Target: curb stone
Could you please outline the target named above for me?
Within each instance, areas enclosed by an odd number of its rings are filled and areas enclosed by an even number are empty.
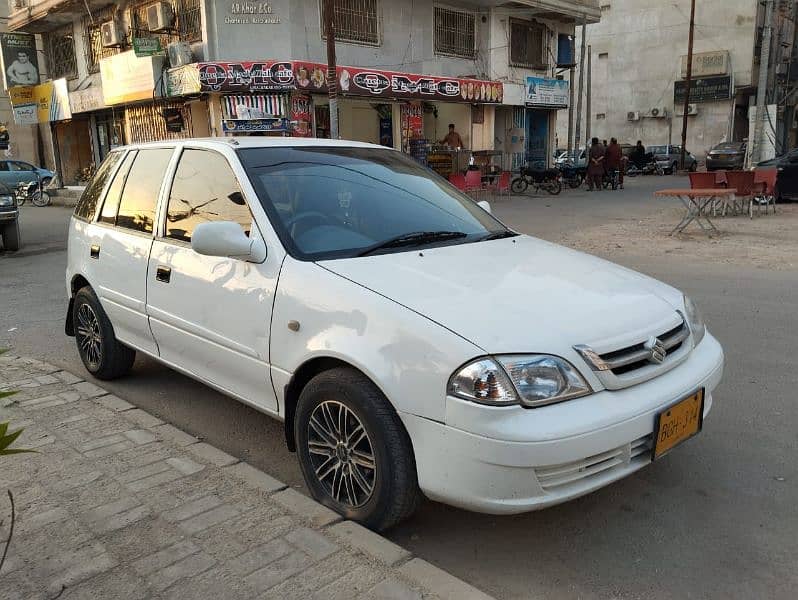
[[[456,600],[491,600],[490,596],[451,574],[414,555],[409,551],[355,522],[343,520],[340,515],[268,474],[209,444],[204,442],[98,386],[71,373],[44,362],[7,353],[0,355],[0,369],[20,363],[38,369],[48,375],[52,373],[59,383],[63,383],[87,397],[89,401],[122,417],[136,426],[121,436],[127,443],[146,444],[156,439],[168,442],[179,448],[233,476],[248,487],[256,489],[287,510],[319,530],[300,528],[285,536],[296,546],[320,560],[334,553],[333,544],[323,537],[324,533],[370,559],[394,569],[401,577],[438,598]],[[372,591],[385,597],[408,598],[422,598],[420,594],[397,579],[390,578],[379,583]],[[171,458],[164,461],[176,470],[190,474],[204,467],[184,459]],[[75,583],[83,582],[87,577],[75,577]],[[192,463],[189,468],[176,462]],[[23,425],[24,421],[17,421],[14,425]]]

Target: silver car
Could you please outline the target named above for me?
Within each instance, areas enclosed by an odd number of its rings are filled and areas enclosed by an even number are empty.
[[[647,152],[652,153],[659,166],[663,169],[665,173],[672,174],[678,169],[681,158],[681,146],[673,145],[652,145],[647,148]],[[690,171],[695,171],[697,168],[697,159],[688,151],[685,156],[685,168]]]

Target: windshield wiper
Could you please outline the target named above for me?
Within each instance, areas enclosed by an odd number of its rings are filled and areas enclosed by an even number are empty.
[[[487,235],[476,241],[486,241],[518,236],[519,234],[510,230],[502,230],[504,231],[495,232]]]
[[[399,235],[371,246],[358,253],[357,256],[365,256],[379,250],[407,246],[412,246],[466,237],[467,233],[456,231],[422,231]]]

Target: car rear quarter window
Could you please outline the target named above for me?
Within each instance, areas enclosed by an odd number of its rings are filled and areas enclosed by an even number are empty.
[[[159,192],[170,160],[174,150],[170,148],[150,148],[139,150],[127,177],[121,197],[116,222],[116,226],[146,233],[151,233],[153,229]]]
[[[131,151],[127,155],[113,178],[106,194],[98,220],[100,222],[115,225],[116,221],[122,190],[131,166],[137,154],[137,151]]]
[[[232,221],[238,223],[248,235],[252,224],[252,216],[241,193],[241,189],[234,173],[224,156],[212,151],[193,149],[185,149],[180,158],[170,193],[166,220],[165,237],[190,242],[194,228],[201,223],[213,221]]]
[[[111,152],[102,163],[94,176],[85,189],[75,208],[74,216],[82,220],[89,221],[93,219],[103,191],[108,180],[116,166],[123,156],[123,152]]]

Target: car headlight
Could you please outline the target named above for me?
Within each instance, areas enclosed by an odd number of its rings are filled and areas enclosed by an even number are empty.
[[[0,197],[0,206],[13,206],[14,204],[14,199],[12,196],[4,195]]]
[[[685,311],[689,326],[693,335],[694,346],[697,346],[703,338],[706,332],[706,326],[701,313],[697,306],[689,296],[685,295],[684,298]]]
[[[451,395],[475,402],[496,406],[519,405],[530,407],[539,406],[590,394],[592,389],[577,370],[567,361],[555,355],[515,355],[480,358],[464,366],[450,378],[447,392]]]

